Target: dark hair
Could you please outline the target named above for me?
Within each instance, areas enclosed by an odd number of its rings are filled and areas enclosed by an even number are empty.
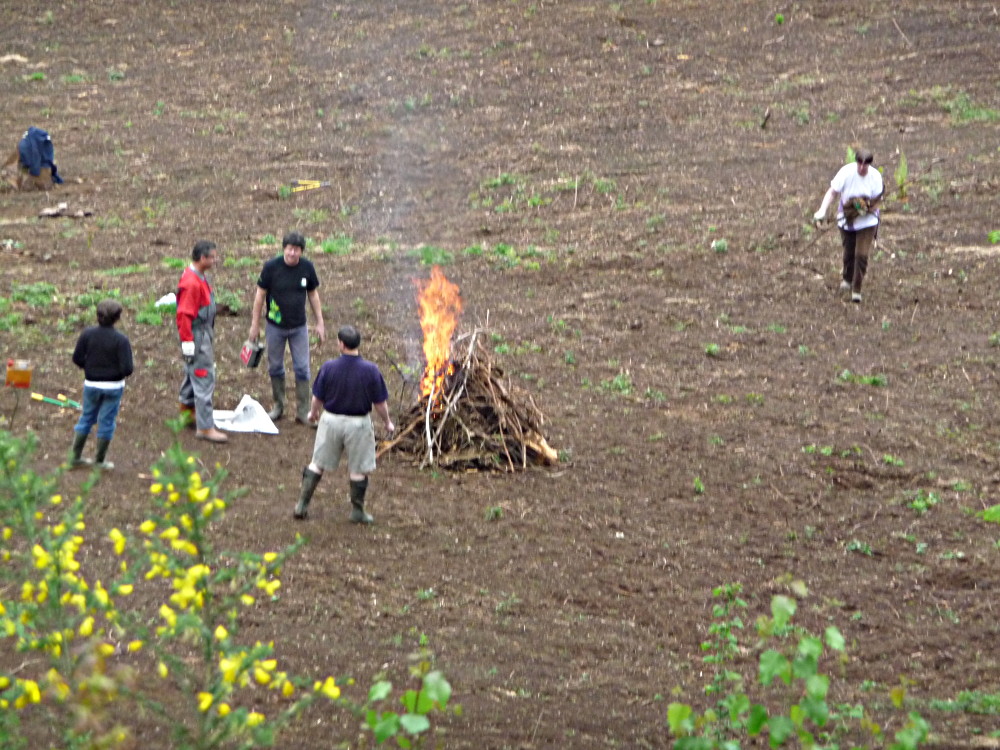
[[[338,330],[338,340],[342,342],[347,349],[354,350],[358,348],[361,342],[361,336],[355,327],[349,325],[345,325]]]
[[[192,261],[199,261],[204,257],[209,255],[212,251],[216,249],[216,244],[210,241],[202,240],[196,243],[192,251]]]
[[[96,307],[97,319],[100,326],[105,327],[112,327],[120,318],[123,311],[123,307],[117,300],[111,299],[105,299],[98,303]]]
[[[290,245],[300,247],[304,252],[306,245],[306,241],[303,235],[299,232],[292,231],[284,235],[282,246],[283,248]]]
[[[872,152],[866,149],[858,149],[856,152],[856,160],[858,163],[871,164],[873,163],[873,156]]]

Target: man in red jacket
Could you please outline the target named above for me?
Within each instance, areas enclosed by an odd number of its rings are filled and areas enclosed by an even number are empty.
[[[184,376],[179,395],[181,413],[189,419],[193,411],[196,430],[196,438],[216,443],[228,442],[228,436],[215,428],[212,399],[215,383],[214,349],[213,344],[216,307],[213,291],[205,276],[205,272],[213,268],[216,260],[216,245],[208,241],[198,241],[192,250],[192,262],[182,275],[178,284],[176,320],[184,363]]]

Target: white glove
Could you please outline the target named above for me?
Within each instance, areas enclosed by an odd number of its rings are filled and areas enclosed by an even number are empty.
[[[815,222],[823,222],[826,218],[826,209],[823,209],[816,212],[813,217]]]
[[[182,355],[187,359],[193,358],[195,354],[195,345],[194,341],[181,341],[181,347]]]

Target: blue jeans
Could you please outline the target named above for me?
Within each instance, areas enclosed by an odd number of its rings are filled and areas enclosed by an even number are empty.
[[[97,425],[97,438],[111,441],[113,437],[124,388],[109,390],[85,386],[83,392],[82,413],[78,422],[74,429],[76,433],[88,435],[96,422]]]
[[[268,361],[268,375],[273,378],[285,376],[284,359],[284,353],[286,341],[291,354],[294,374],[296,381],[310,381],[310,360],[308,327],[305,325],[290,329],[285,329],[268,322],[265,331],[265,338]]]

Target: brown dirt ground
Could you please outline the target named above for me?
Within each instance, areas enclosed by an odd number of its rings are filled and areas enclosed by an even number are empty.
[[[889,728],[899,726],[885,695],[902,677],[944,746],[968,745],[996,728],[996,717],[938,711],[927,704],[969,690],[997,693],[997,529],[973,514],[997,501],[995,407],[997,263],[986,233],[1000,229],[996,49],[1000,20],[993,2],[603,2],[329,3],[311,2],[58,2],[25,5],[6,0],[1,53],[25,57],[0,63],[0,129],[11,148],[32,123],[51,131],[65,184],[50,195],[0,193],[1,296],[18,284],[50,282],[59,292],[47,308],[13,303],[24,324],[0,333],[2,352],[32,359],[39,391],[79,395],[82,379],[69,360],[76,334],[92,315],[73,301],[82,293],[112,288],[145,303],[173,289],[179,272],[161,261],[185,257],[198,237],[218,241],[226,261],[214,282],[243,308],[219,321],[219,408],[232,407],[244,392],[269,402],[265,373],[238,367],[257,267],[277,249],[260,239],[298,227],[314,240],[343,235],[353,242],[344,256],[314,251],[328,323],[356,322],[395,393],[400,383],[390,364],[422,365],[412,280],[429,272],[422,260],[452,253],[445,272],[461,286],[466,309],[461,330],[485,323],[510,349],[497,357],[547,414],[547,437],[568,459],[559,468],[512,475],[423,472],[394,455],[382,461],[370,488],[373,529],[347,523],[346,476],[324,478],[308,523],[293,524],[290,511],[314,433],[286,422],[279,437],[237,435],[223,448],[189,442],[207,464],[222,463],[246,492],[224,525],[227,545],[260,551],[284,546],[301,532],[310,543],[286,570],[282,597],[247,623],[249,637],[276,640],[281,658],[298,672],[351,674],[364,686],[381,671],[401,683],[419,634],[425,633],[465,712],[441,723],[440,745],[451,747],[666,747],[665,713],[675,689],[695,703],[710,675],[701,659],[714,584],[742,581],[754,618],[792,575],[810,586],[799,620],[814,630],[838,624],[853,647],[834,700],[872,702]],[[179,372],[174,329],[138,324],[131,310],[122,321],[138,357],[110,457],[118,464],[90,499],[92,529],[135,525],[143,519],[143,474],[168,442]],[[891,189],[902,154],[909,161],[909,201],[889,200],[861,306],[838,294],[839,242],[832,231],[812,242],[806,224],[850,145],[871,147]],[[23,403],[13,430],[38,433],[43,467],[56,466],[68,448],[74,415]],[[358,746],[356,728],[341,717],[313,717],[281,740],[284,747]],[[277,187],[304,178],[332,180],[332,187],[278,200]],[[56,200],[95,211],[90,218],[33,219]],[[919,489],[937,491],[941,503],[920,517],[905,503]],[[841,380],[843,370],[887,379],[884,388]],[[150,748],[164,744],[150,729],[141,739]],[[753,674],[753,651],[739,666]]]

